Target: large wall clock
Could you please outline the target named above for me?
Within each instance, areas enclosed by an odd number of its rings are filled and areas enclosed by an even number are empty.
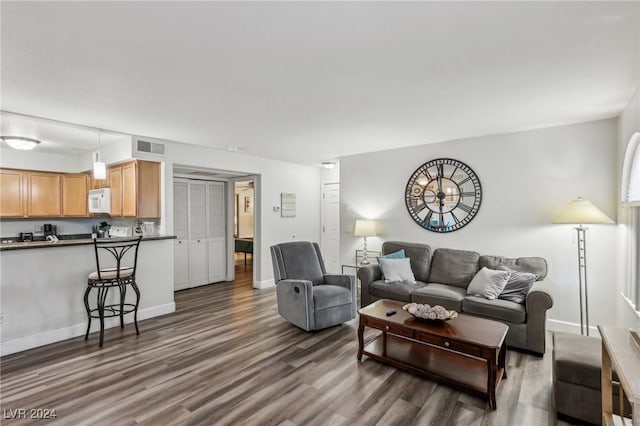
[[[482,190],[480,182],[474,171],[466,164],[457,160],[445,158],[440,158],[429,161],[418,168],[411,176],[408,181],[405,192],[405,200],[408,211],[414,221],[427,230],[440,233],[453,232],[467,225],[475,216],[480,208],[482,196]]]

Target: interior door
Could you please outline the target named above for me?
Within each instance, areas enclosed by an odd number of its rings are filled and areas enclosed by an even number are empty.
[[[174,181],[173,188],[173,193],[174,203],[173,207],[174,217],[174,232],[177,237],[174,244],[174,290],[181,290],[189,287],[189,251],[188,228],[188,216],[189,212],[188,195],[188,183],[185,181]]]
[[[339,183],[328,183],[323,185],[323,192],[322,209],[323,213],[322,236],[322,251],[326,269],[330,273],[340,273],[340,224]]]
[[[207,230],[208,250],[208,275],[210,283],[225,281],[226,277],[226,221],[225,184],[222,182],[207,182],[207,203],[208,207],[207,212],[208,226]]]
[[[207,235],[207,183],[194,181],[188,183],[189,203],[189,284],[190,287],[206,284],[208,283]]]

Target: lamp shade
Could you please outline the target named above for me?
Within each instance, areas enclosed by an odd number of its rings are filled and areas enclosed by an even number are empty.
[[[375,222],[371,220],[365,220],[357,219],[355,225],[354,236],[363,237],[370,237],[376,235]]]
[[[589,201],[582,199],[582,197],[577,197],[579,198],[569,203],[569,205],[552,220],[552,223],[559,224],[611,224],[615,222]]]

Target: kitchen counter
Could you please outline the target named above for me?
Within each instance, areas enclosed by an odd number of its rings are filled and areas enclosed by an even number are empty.
[[[0,244],[0,251],[11,250],[31,249],[52,247],[69,246],[86,245],[93,244],[93,240],[90,238],[75,238],[71,239],[60,239],[55,243],[47,241],[17,242],[4,243]],[[171,239],[176,239],[177,237],[173,235],[157,235],[155,236],[143,236],[142,241]],[[99,241],[116,241],[121,238],[100,239]],[[128,239],[133,237],[127,237],[122,239]]]
[[[4,317],[0,339],[0,356],[78,336],[83,336],[87,326],[87,315],[83,297],[87,284],[87,277],[97,267],[91,234],[65,235],[57,244],[43,241],[8,243],[0,245],[0,310]],[[138,317],[139,321],[175,311],[174,294],[174,236],[158,236],[144,236],[139,249],[136,278],[141,295]],[[119,327],[119,317],[105,319],[105,328]],[[118,292],[109,292],[107,303],[115,303]],[[126,293],[126,303],[130,303],[135,299],[133,290]],[[97,348],[97,340],[94,334],[88,344]],[[99,321],[92,321],[92,331],[99,330]],[[131,322],[134,316],[124,316],[125,323]],[[140,324],[142,336],[146,333],[144,324]],[[107,240],[116,241],[120,238],[112,238]]]

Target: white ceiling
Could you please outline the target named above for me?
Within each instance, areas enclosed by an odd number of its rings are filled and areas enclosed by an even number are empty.
[[[481,135],[536,128],[617,116],[640,83],[640,2],[113,2],[2,2],[1,26],[2,109],[147,136],[216,147],[239,146],[248,154],[310,164],[351,154]]]

